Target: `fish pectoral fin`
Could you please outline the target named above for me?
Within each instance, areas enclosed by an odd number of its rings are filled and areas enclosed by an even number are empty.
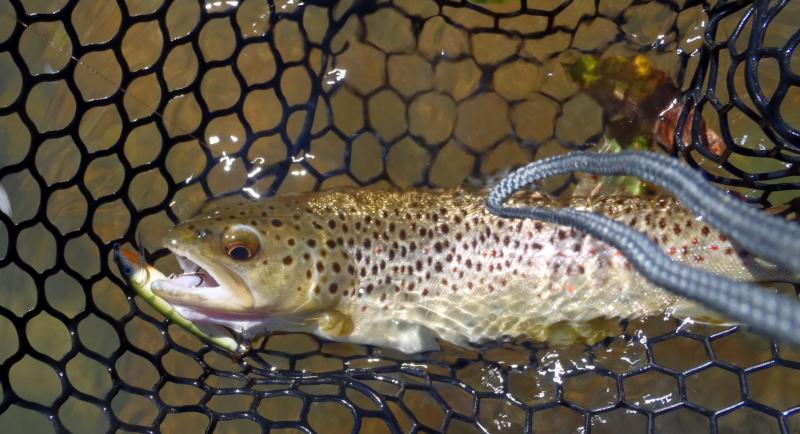
[[[738,324],[726,318],[721,314],[710,309],[696,302],[688,300],[681,300],[673,306],[671,313],[675,317],[681,320],[691,319],[692,321],[703,324],[719,326],[734,326]]]
[[[337,310],[331,310],[323,312],[319,317],[318,322],[319,330],[326,335],[332,337],[342,337],[349,336],[352,332],[354,328],[354,324],[352,318],[348,315]]]

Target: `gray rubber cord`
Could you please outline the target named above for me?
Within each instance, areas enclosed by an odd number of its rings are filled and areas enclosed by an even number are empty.
[[[625,152],[614,154],[576,152],[531,163],[507,176],[492,190],[487,201],[487,209],[494,214],[509,218],[542,220],[579,229],[617,248],[642,275],[655,284],[684,297],[698,301],[727,316],[773,337],[800,344],[800,304],[780,295],[767,292],[756,285],[735,281],[672,261],[662,250],[645,235],[624,224],[599,214],[571,209],[520,208],[503,206],[504,202],[517,191],[545,178],[564,173],[583,172],[606,176],[617,175],[635,176],[666,189],[709,224],[732,239],[749,252],[786,268],[796,274],[800,274],[800,226],[765,213],[721,191],[695,171],[679,161],[662,155],[640,152]]]

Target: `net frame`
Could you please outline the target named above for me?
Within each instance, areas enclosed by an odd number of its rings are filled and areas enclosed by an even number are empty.
[[[71,268],[63,254],[69,242],[85,235],[100,249],[100,258],[108,257],[112,246],[93,231],[90,217],[77,229],[64,233],[47,218],[47,197],[55,191],[76,186],[87,200],[89,216],[102,205],[120,200],[133,216],[125,233],[118,241],[133,240],[140,220],[165,210],[171,220],[179,221],[168,205],[182,185],[171,183],[164,199],[157,205],[139,210],[126,194],[135,176],[154,169],[169,181],[167,166],[168,146],[163,147],[152,162],[134,167],[124,158],[124,141],[135,128],[154,121],[160,134],[174,143],[195,140],[194,133],[172,135],[160,114],[171,99],[189,92],[200,94],[200,79],[184,88],[162,92],[153,115],[123,122],[120,137],[109,148],[92,152],[78,146],[81,162],[77,173],[68,180],[51,184],[36,170],[36,147],[48,139],[70,135],[75,143],[83,143],[78,130],[82,112],[111,103],[123,114],[125,91],[136,79],[163,69],[169,47],[189,41],[197,59],[203,59],[198,33],[208,20],[234,16],[236,9],[211,13],[201,8],[200,18],[187,36],[170,41],[166,17],[168,2],[148,13],[133,16],[122,0],[118,0],[122,28],[156,19],[163,36],[163,50],[150,68],[131,72],[122,54],[123,31],[102,44],[83,46],[70,20],[78,2],[68,2],[54,13],[28,14],[20,1],[11,2],[17,21],[12,34],[0,43],[0,52],[9,53],[21,74],[21,89],[15,101],[0,109],[0,116],[17,114],[30,134],[31,147],[20,162],[0,168],[0,179],[27,170],[40,189],[39,205],[32,217],[19,221],[0,213],[0,221],[9,234],[5,255],[0,260],[0,269],[13,264],[34,280],[38,295],[35,306],[20,316],[0,302],[0,314],[14,324],[19,348],[0,365],[0,415],[14,405],[46,415],[57,432],[69,432],[57,410],[72,396],[103,409],[109,421],[108,431],[155,432],[168,414],[191,411],[209,416],[208,432],[214,432],[221,420],[246,419],[258,422],[262,432],[281,427],[313,432],[309,418],[313,403],[338,402],[353,412],[353,432],[360,432],[364,418],[383,419],[392,434],[406,431],[390,403],[399,408],[414,432],[446,432],[457,420],[484,427],[479,417],[483,400],[501,397],[524,413],[524,431],[535,432],[534,413],[563,406],[578,413],[590,431],[593,418],[616,409],[629,409],[647,418],[647,432],[656,432],[656,417],[685,407],[708,418],[710,432],[719,432],[719,418],[746,406],[775,418],[781,432],[790,433],[789,419],[800,411],[800,405],[781,410],[752,399],[747,375],[777,366],[800,370],[800,363],[783,356],[778,344],[771,344],[772,359],[743,369],[716,356],[713,342],[738,332],[736,328],[706,335],[681,329],[649,339],[646,349],[648,366],[619,373],[595,364],[592,373],[612,379],[619,393],[615,404],[599,408],[585,408],[564,398],[564,384],[557,384],[555,401],[531,406],[508,393],[508,374],[518,369],[476,356],[503,376],[503,391],[480,391],[457,378],[456,372],[469,361],[465,358],[450,362],[437,361],[424,354],[411,360],[437,366],[449,375],[427,372],[377,348],[367,348],[367,354],[395,363],[384,368],[345,368],[333,373],[311,374],[294,371],[297,362],[320,351],[292,354],[268,348],[264,339],[242,362],[238,371],[216,369],[204,359],[221,351],[207,346],[197,350],[182,346],[166,333],[167,344],[152,354],[128,342],[125,326],[136,317],[164,331],[168,323],[141,310],[131,298],[129,312],[119,318],[107,313],[95,303],[91,288],[105,278],[124,288],[124,283],[112,272],[113,262],[101,261],[101,270],[89,277]],[[765,34],[775,16],[788,5],[788,1],[721,2],[716,4],[690,0],[681,5],[660,1],[675,11],[701,5],[710,18],[694,71],[689,71],[690,53],[682,53],[677,83],[685,84],[688,106],[695,105],[691,144],[684,145],[682,131],[691,113],[688,108],[682,112],[675,136],[676,152],[695,167],[701,167],[697,154],[719,163],[735,177],[706,174],[715,182],[733,187],[749,187],[764,192],[753,200],[768,207],[770,192],[798,189],[798,182],[765,182],[797,175],[800,132],[781,118],[780,107],[792,87],[800,85],[800,77],[789,65],[800,40],[799,30],[781,47],[764,46]],[[277,83],[280,73],[265,83],[250,85],[234,67],[234,74],[242,89],[274,89],[281,103],[282,117],[278,128],[255,132],[246,125],[247,143],[236,156],[245,155],[255,139],[277,133],[288,147],[287,156],[308,153],[311,142],[331,132],[347,143],[346,167],[351,161],[352,138],[332,125],[313,132],[314,114],[321,103],[332,120],[330,99],[339,85],[329,90],[323,84],[325,68],[316,74],[307,54],[302,61],[284,62],[275,55],[278,71],[298,65],[313,73],[311,97],[307,103],[290,106]],[[24,29],[35,22],[63,21],[71,46],[71,61],[54,74],[32,74],[18,49]],[[61,78],[76,98],[76,116],[66,127],[41,133],[25,108],[25,97],[37,84]],[[88,53],[112,48],[123,71],[119,90],[107,98],[84,102],[74,78],[76,68],[89,67],[78,60]],[[687,396],[685,378],[714,366],[738,376],[743,400],[722,410],[710,410],[694,403]],[[61,393],[49,406],[21,397],[11,385],[10,368],[26,356],[44,362],[60,373]],[[657,410],[643,408],[625,399],[625,379],[648,372],[658,372],[676,379],[680,400]],[[40,352],[26,337],[25,324],[43,312],[64,323],[71,333],[71,349],[58,360]],[[329,9],[329,28],[321,43],[311,43],[303,27],[299,27],[308,51],[316,49],[323,53],[321,64],[335,67],[338,51],[332,49],[333,40],[351,17],[360,18],[388,5],[362,1],[342,6],[340,15]],[[679,336],[701,342],[710,360],[685,372],[659,365],[652,353],[654,345]],[[66,376],[67,363],[79,353],[111,369],[113,388],[102,398],[78,390]],[[81,180],[92,160],[115,155],[124,167],[125,177],[117,193],[96,199]],[[49,304],[45,295],[45,281],[61,271],[83,285],[86,304],[84,311],[71,317]],[[41,271],[28,264],[18,251],[21,233],[39,224],[53,235],[58,253],[54,266]],[[114,370],[115,362],[127,351],[146,359],[157,368],[160,379],[151,390],[127,384]],[[149,427],[122,420],[112,409],[112,400],[122,391],[151,398],[159,411]],[[727,116],[734,107],[759,124],[775,145],[773,149],[755,150],[736,144]],[[80,341],[79,324],[92,314],[111,325],[122,344],[109,355],[99,354]],[[442,426],[427,426],[418,420],[402,398],[408,390],[427,392],[445,411]],[[298,421],[270,421],[256,411],[262,399],[296,396],[304,402]],[[700,138],[700,117],[708,105],[719,116],[720,126],[728,153],[718,156],[705,149]],[[469,9],[500,19],[525,13],[553,17],[574,3],[568,0],[549,11],[536,10],[533,2],[521,0],[519,12],[494,12],[476,3],[442,0],[437,5]],[[206,394],[196,405],[170,406],[157,393],[168,382],[202,386]],[[196,380],[174,376],[163,367],[161,359],[171,349],[199,361],[206,371]],[[747,174],[728,161],[731,154],[775,158],[787,164],[783,170]],[[450,384],[475,397],[471,417],[457,412],[431,385],[433,381]],[[248,409],[236,412],[216,412],[205,405],[215,395],[247,394],[254,398]],[[780,65],[781,80],[773,94],[768,96],[757,80],[759,61],[774,58]],[[261,177],[275,176],[265,195],[274,194],[292,169],[291,159],[263,170]],[[744,10],[744,15],[730,39],[717,41],[716,32],[720,20]],[[300,135],[294,141],[284,126],[292,113],[303,110],[309,113]],[[273,33],[245,40],[235,18],[230,20],[238,50],[257,41],[275,44]],[[209,197],[216,194],[205,180],[218,158],[205,146],[206,166],[195,180]],[[376,404],[377,410],[366,410],[354,404],[344,391],[349,387],[362,393]],[[298,20],[304,8],[284,14],[269,0],[271,28],[281,19]],[[315,395],[301,391],[301,386],[330,385],[340,387],[339,395]],[[734,74],[740,64],[747,70],[746,98],[734,89]],[[211,376],[243,380],[243,386],[213,388],[205,382]],[[347,173],[347,169],[324,173],[303,161],[319,187],[323,179]],[[732,63],[724,84],[717,81],[720,57],[729,55]],[[394,394],[378,393],[367,381],[389,382],[399,388]],[[274,370],[266,354],[281,356],[289,361],[288,370]],[[196,131],[204,131],[212,115],[208,105],[200,98],[202,121]],[[232,107],[212,113],[217,116],[243,112],[243,96]],[[747,28],[751,29],[746,51],[734,47]],[[202,69],[228,65],[231,60],[203,61]],[[717,94],[718,86],[727,86],[731,101],[723,101]],[[546,348],[543,344],[520,343],[533,354]],[[564,29],[551,27],[527,36],[533,38]],[[258,385],[279,385],[284,390],[258,391]],[[164,249],[151,253],[149,259],[156,260],[168,254]],[[162,74],[155,74],[162,89],[170,88]],[[324,0],[308,0],[305,5],[329,6]],[[386,171],[372,179],[358,182],[365,185],[386,177]],[[345,362],[361,359],[363,355],[339,356]],[[418,30],[423,20],[409,15]],[[483,346],[483,352],[502,345],[497,343]],[[257,168],[244,159],[247,171]],[[445,16],[449,25],[464,27]],[[642,53],[662,47],[642,47]],[[593,355],[603,344],[588,351]],[[579,370],[570,375],[586,374]]]

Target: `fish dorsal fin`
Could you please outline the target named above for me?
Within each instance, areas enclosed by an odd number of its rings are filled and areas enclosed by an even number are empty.
[[[535,189],[541,196],[551,201],[553,205],[563,206],[567,204],[571,198],[576,197],[592,198],[613,196],[618,197],[635,197],[645,195],[651,195],[657,192],[656,188],[634,177],[624,176],[611,176],[605,177],[586,173],[574,172],[554,183],[548,183],[547,179]],[[511,167],[499,170],[487,176],[479,178],[474,176],[469,176],[461,183],[460,188],[472,192],[487,192],[498,184],[518,167]],[[592,147],[596,153],[616,153],[624,150],[615,140],[605,139]]]
[[[600,176],[582,173],[574,173],[574,185],[571,191],[571,196],[592,198],[601,197],[636,197],[648,193],[649,187],[643,182],[634,177],[622,176]]]
[[[597,176],[590,173],[573,173],[574,181],[574,186],[571,193],[572,197],[585,197],[589,198],[602,197],[622,197],[659,196],[671,196],[657,187],[632,176]],[[617,153],[627,149],[623,149],[615,140],[606,138],[596,145],[596,153]]]
[[[488,191],[498,184],[512,172],[518,168],[516,167],[509,167],[497,171],[484,177],[478,177],[473,175],[465,177],[460,186],[464,189],[470,191]]]
[[[469,193],[476,193],[480,195],[488,195],[491,190],[512,172],[523,166],[502,169],[482,178],[471,176],[464,179],[457,189]],[[517,198],[531,195],[549,200],[554,207],[567,205],[564,197],[555,195],[544,189],[533,187],[530,189],[523,189],[513,194],[512,197]]]

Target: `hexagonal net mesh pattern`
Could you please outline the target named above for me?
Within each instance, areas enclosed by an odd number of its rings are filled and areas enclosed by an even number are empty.
[[[378,348],[324,342],[306,335],[276,333],[259,339],[243,360],[234,361],[170,324],[128,290],[108,259],[111,243],[131,241],[140,231],[150,259],[167,272],[177,266],[159,245],[161,233],[209,197],[237,192],[251,197],[353,185],[454,186],[468,176],[480,177],[537,158],[562,153],[615,133],[630,118],[628,131],[645,132],[709,176],[752,201],[788,215],[795,213],[800,142],[800,57],[794,52],[800,40],[800,8],[787,1],[510,0],[501,2],[439,0],[329,1],[67,1],[1,0],[0,9],[0,183],[11,197],[12,214],[0,214],[0,420],[3,432],[197,432],[237,433],[532,432],[541,433],[800,432],[800,351],[734,328],[678,323],[673,319],[649,318],[624,323],[624,333],[595,346],[554,347],[521,339],[409,356]],[[591,65],[575,77],[576,60],[597,65],[610,58],[640,66],[638,54],[648,59],[644,69],[663,73],[656,85],[671,98],[683,94],[686,101],[658,135],[642,104],[627,95],[615,104],[587,86]],[[570,179],[558,179],[551,187],[562,190]]]

